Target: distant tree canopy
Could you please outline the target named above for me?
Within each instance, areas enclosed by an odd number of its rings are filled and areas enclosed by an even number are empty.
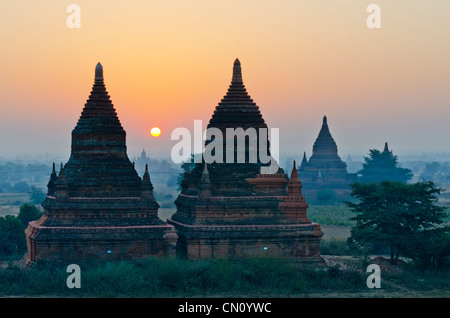
[[[26,229],[26,226],[27,228],[29,222],[37,220],[41,217],[43,213],[40,211],[38,207],[32,204],[26,203],[20,207],[20,211],[17,217],[22,222]]]
[[[435,266],[450,253],[450,246],[448,238],[449,227],[441,226],[445,221],[447,214],[444,207],[436,205],[441,189],[435,187],[434,183],[430,181],[407,184],[400,182],[392,182],[384,181],[380,183],[371,183],[367,184],[355,183],[351,185],[352,193],[360,202],[345,202],[356,215],[352,220],[356,221],[356,225],[352,228],[348,243],[360,246],[372,246],[378,244],[383,244],[390,248],[391,262],[395,263],[398,259],[400,253],[424,264],[431,264]],[[442,239],[447,237],[447,245],[442,245]]]
[[[388,149],[387,142],[383,153],[376,149],[369,150],[369,156],[364,158],[364,162],[361,170],[357,172],[360,176],[359,181],[361,183],[366,183],[386,181],[401,182],[405,183],[411,179],[413,175],[410,169],[398,167],[398,158]]]
[[[26,240],[24,231],[25,227],[23,223],[15,216],[11,215],[7,215],[4,217],[0,217],[0,256],[18,255],[24,253],[26,249]]]
[[[44,191],[39,188],[35,187],[36,186],[31,186],[30,189],[30,200],[35,204],[39,204],[43,202],[46,197],[46,195]]]
[[[432,163],[427,163],[426,162],[425,167],[421,175],[420,174],[420,179],[425,180],[429,180],[433,181],[433,180],[440,169],[440,164],[437,162],[430,162]]]
[[[0,256],[20,255],[26,252],[26,237],[24,232],[30,221],[38,220],[43,214],[35,205],[27,203],[21,206],[18,216],[11,215],[7,215],[4,217],[0,217]]]

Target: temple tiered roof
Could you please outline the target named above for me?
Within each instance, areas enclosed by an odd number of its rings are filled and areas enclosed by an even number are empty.
[[[74,197],[85,197],[116,196],[139,197],[141,192],[141,180],[126,153],[126,134],[118,118],[117,114],[104,85],[103,70],[102,64],[98,63],[95,69],[95,79],[93,87],[76,126],[72,132],[72,147],[71,156],[65,167],[65,171],[70,195]]]
[[[245,129],[254,127],[257,134],[260,128],[268,128],[257,105],[251,98],[247,92],[242,79],[242,71],[239,59],[234,60],[231,83],[226,94],[216,107],[207,127],[208,128],[217,128],[221,130],[224,136],[223,145],[223,161],[225,162],[226,158],[226,132],[227,128],[240,128]],[[237,142],[234,143],[234,147],[235,159],[234,163],[217,163],[208,163],[209,177],[212,185],[210,190],[217,195],[247,196],[255,192],[254,186],[246,180],[257,177],[261,170],[261,166],[270,164],[261,162],[259,154],[259,138],[257,135],[257,149],[250,149],[250,145],[246,141],[245,152],[245,163],[237,163]],[[197,195],[199,190],[198,184],[201,179],[204,168],[204,163],[196,165],[194,169],[184,178],[181,185],[183,194],[188,194]],[[258,152],[257,160],[253,163],[249,161],[249,151],[253,151]],[[283,169],[279,169],[279,173],[285,178]],[[269,152],[269,142],[267,139],[267,152]]]
[[[268,128],[260,112],[259,108],[247,92],[244,84],[243,83],[241,65],[239,59],[236,59],[234,63],[232,80],[230,85],[226,94],[216,108],[212,117],[210,120],[208,127],[215,127],[221,129],[224,133],[226,128],[236,128],[240,127],[244,129],[249,127],[260,128]]]
[[[320,159],[321,157],[325,157],[328,159],[338,159],[338,151],[337,146],[330,132],[327,121],[327,117],[325,115],[323,118],[322,126],[319,133],[317,138],[313,146],[313,154],[310,160],[316,158]]]

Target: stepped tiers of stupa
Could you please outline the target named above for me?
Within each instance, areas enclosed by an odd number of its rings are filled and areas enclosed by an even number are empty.
[[[348,173],[346,163],[342,161],[338,154],[338,149],[329,129],[326,116],[324,116],[322,126],[317,138],[314,142],[312,156],[307,160],[305,152],[299,170],[299,174],[302,181],[305,196],[309,199],[315,198],[318,190],[326,189],[330,189],[336,192],[337,196],[344,197],[349,195],[350,190],[348,185],[356,181],[356,174],[352,174]]]
[[[250,162],[247,155],[245,163],[228,163],[206,162],[196,163],[192,170],[186,168],[181,185],[181,192],[175,202],[178,211],[167,222],[174,225],[178,233],[177,255],[189,259],[226,258],[242,258],[253,256],[269,255],[275,257],[309,261],[320,261],[320,241],[323,234],[319,224],[311,222],[306,215],[308,206],[301,192],[302,185],[299,179],[295,163],[289,179],[281,167],[275,174],[262,175],[260,169],[263,164],[258,155],[256,162]],[[224,153],[226,150],[226,128],[268,128],[258,107],[249,96],[243,83],[240,63],[237,59],[234,63],[232,80],[227,93],[215,109],[208,126],[220,129],[224,136]],[[246,143],[246,152],[253,149]],[[234,152],[237,153],[236,142]]]
[[[147,168],[141,179],[126,154],[126,134],[118,118],[117,114],[104,85],[102,65],[98,63],[95,70],[95,80],[92,91],[86,103],[76,126],[72,132],[72,144],[70,158],[66,164],[61,166],[58,176],[54,167],[48,186],[47,196],[43,203],[44,213],[39,220],[30,222],[26,230],[28,249],[28,262],[44,259],[51,260],[77,261],[91,258],[100,259],[120,259],[143,258],[151,256],[160,257],[174,255],[177,237],[174,227],[167,224],[158,218],[157,213],[159,206],[153,195],[153,188]]]

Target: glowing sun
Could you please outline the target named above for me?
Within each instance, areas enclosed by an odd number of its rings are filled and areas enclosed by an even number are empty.
[[[161,132],[160,128],[156,127],[153,127],[150,131],[151,135],[154,137],[158,137],[161,133]]]

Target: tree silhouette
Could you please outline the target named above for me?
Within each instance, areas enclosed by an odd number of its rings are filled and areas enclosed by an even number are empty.
[[[387,142],[383,152],[376,149],[369,150],[369,157],[364,157],[364,162],[360,171],[358,171],[359,178],[359,182],[364,183],[369,183],[374,182],[378,183],[384,181],[401,182],[405,183],[412,179],[413,174],[410,169],[398,167],[398,160],[397,156],[394,156],[392,151],[389,150]]]

